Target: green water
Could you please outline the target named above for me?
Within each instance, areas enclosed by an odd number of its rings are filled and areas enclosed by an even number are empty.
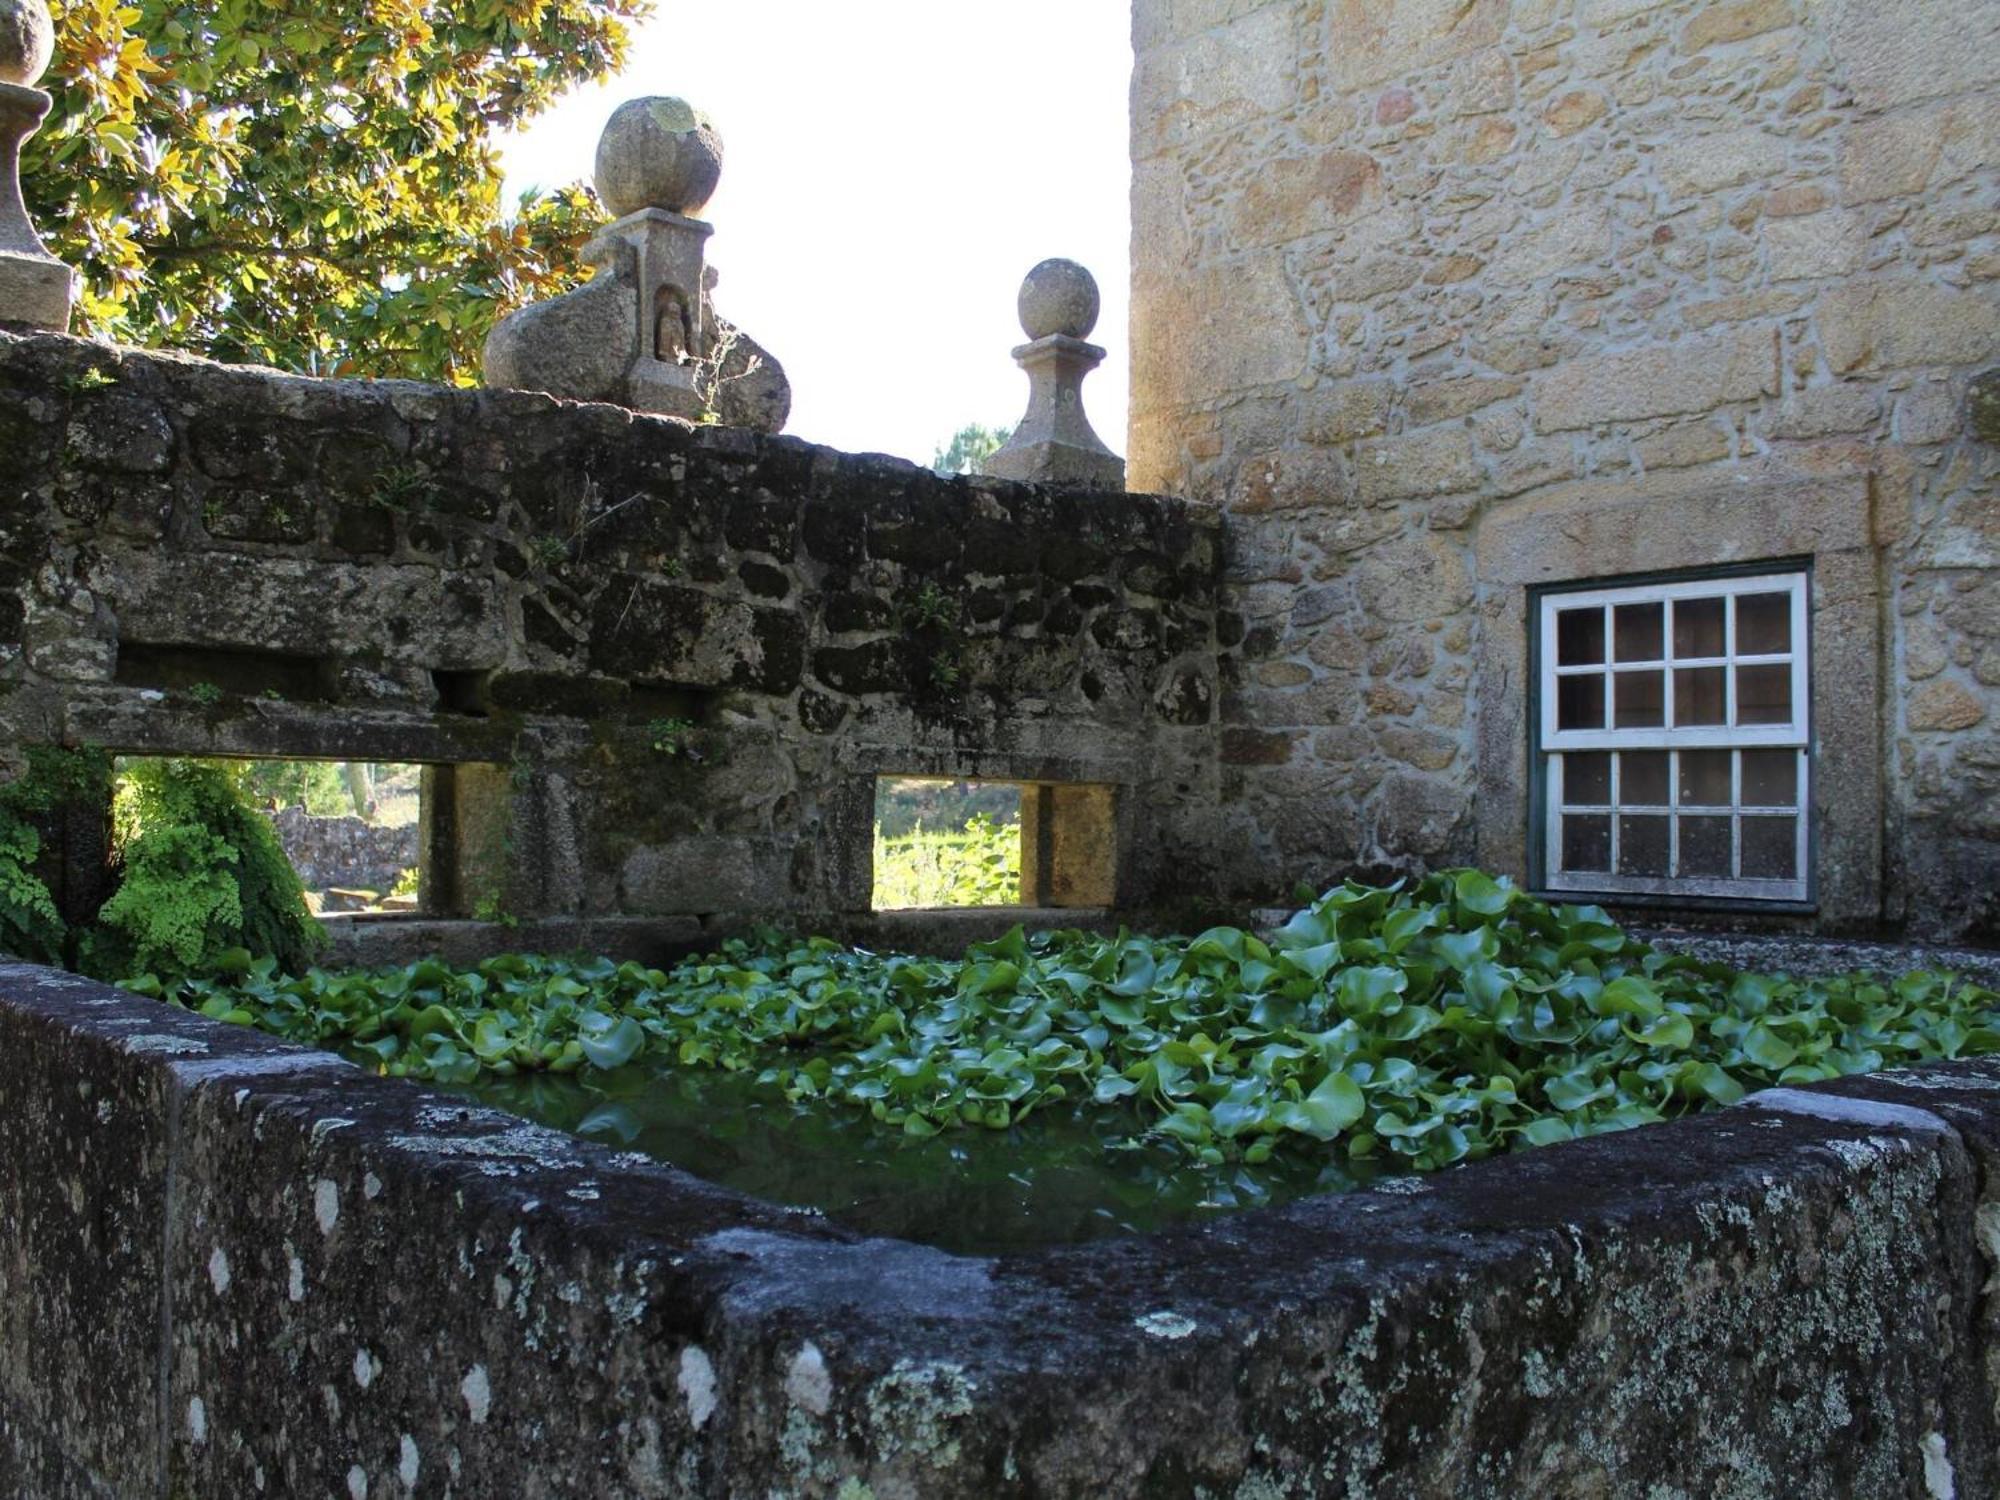
[[[1006,1253],[1136,1233],[1354,1187],[1373,1175],[1341,1154],[1311,1148],[1254,1166],[1204,1167],[1165,1142],[1128,1143],[1137,1116],[1115,1109],[1039,1113],[1003,1131],[972,1127],[919,1139],[837,1106],[796,1105],[747,1075],[636,1064],[618,1070],[580,1075],[490,1076],[452,1091],[614,1147],[635,1150],[715,1182],[769,1201],[813,1209],[859,1232],[907,1239],[962,1253]]]

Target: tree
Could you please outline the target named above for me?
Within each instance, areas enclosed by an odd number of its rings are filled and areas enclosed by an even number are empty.
[[[230,0],[53,0],[58,52],[47,83],[57,102],[23,163],[30,209],[54,252],[84,272],[78,331],[317,373],[472,380],[487,328],[509,307],[567,289],[584,278],[577,250],[604,219],[589,189],[578,186],[528,200],[511,219],[502,206],[494,133],[534,114],[566,88],[614,70],[623,58],[627,22],[648,12],[643,0]]]
[[[945,475],[977,472],[981,464],[1003,445],[1013,433],[1013,425],[991,428],[979,423],[968,423],[955,432],[948,444],[936,450],[931,465],[935,472]]]

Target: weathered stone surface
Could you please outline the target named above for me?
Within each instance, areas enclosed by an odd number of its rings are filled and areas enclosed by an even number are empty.
[[[462,1493],[659,1493],[859,1492],[957,1497],[1317,1494],[1329,1473],[1376,1491],[1487,1497],[1725,1486],[1749,1471],[1782,1475],[1801,1498],[1925,1492],[1947,1461],[1958,1494],[1986,1493],[1995,1484],[1979,1182],[2000,1156],[1991,1066],[1970,1062],[1757,1097],[1749,1107],[1223,1220],[1204,1229],[998,1259],[949,1255],[758,1204],[666,1168],[94,986],[47,995],[19,968],[0,982],[0,1076],[21,1106],[0,1115],[1,1163],[68,1151],[74,1176],[0,1176],[0,1277],[43,1276],[40,1317],[77,1320],[99,1349],[53,1347],[51,1363],[0,1356],[0,1423],[30,1494],[154,1493],[163,1454],[170,1485],[200,1493],[368,1494],[419,1488],[445,1474]],[[152,1203],[132,1263],[86,1287],[68,1184],[92,1207]],[[56,1137],[76,1081],[121,1078],[104,1092],[130,1150],[102,1156],[102,1128]],[[66,1049],[62,1075],[26,1067],[23,1043]],[[1326,1362],[1345,1362],[1338,1402],[1320,1391]],[[69,1376],[79,1399],[40,1409]]]
[[[615,218],[650,208],[697,217],[719,184],[723,158],[722,142],[711,120],[683,100],[667,96],[628,100],[611,114],[597,144],[594,180],[599,198]]]
[[[438,916],[468,916],[495,895],[519,928],[475,924],[478,942],[449,937],[455,953],[545,940],[567,946],[611,920],[644,920],[671,934],[691,915],[792,913],[819,927],[865,912],[873,775],[924,766],[938,774],[1115,785],[1133,794],[1119,835],[1145,844],[1192,812],[1214,754],[1217,519],[1169,500],[941,477],[896,460],[851,457],[781,439],[516,393],[298,379],[48,337],[0,336],[0,432],[23,435],[0,450],[0,744],[101,743],[129,751],[421,762],[452,781],[457,833],[423,845],[424,886]],[[1143,904],[1190,870],[1135,858],[1128,899]],[[826,821],[866,787],[855,827]],[[1153,749],[1170,731],[1206,748]]]
[[[1572,361],[1542,375],[1534,386],[1535,425],[1540,432],[1553,432],[1607,423],[1703,410],[1714,402],[1751,399],[1776,390],[1777,374],[1776,347],[1772,332],[1754,327],[1737,334]]]
[[[2000,306],[1993,300],[1929,282],[1912,280],[1862,280],[1836,287],[1822,302],[1818,324],[1829,362],[1837,372],[1973,362],[1989,356],[2000,343]]]
[[[1912,695],[1907,710],[1908,727],[1917,731],[1953,732],[1971,728],[1986,717],[1986,705],[1978,694],[1956,680],[1942,680],[1927,683]]]

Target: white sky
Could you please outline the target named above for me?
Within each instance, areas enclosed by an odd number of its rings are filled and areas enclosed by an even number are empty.
[[[1014,306],[1022,275],[1042,258],[1065,255],[1090,267],[1102,291],[1103,311],[1093,337],[1111,356],[1085,385],[1086,408],[1105,443],[1123,451],[1127,382],[1129,0],[841,0],[659,0],[656,16],[636,31],[623,75],[570,97],[502,145],[509,192],[588,178],[601,125],[618,103],[645,94],[679,95],[710,115],[725,143],[721,188],[702,215],[716,226],[708,257],[720,273],[716,305],[783,363],[795,393],[788,433],[853,451],[883,451],[924,463],[964,422],[1013,423],[1025,408],[1027,381],[1008,355],[1023,340]]]

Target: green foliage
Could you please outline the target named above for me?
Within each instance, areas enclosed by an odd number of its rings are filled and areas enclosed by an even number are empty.
[[[507,307],[569,288],[584,277],[578,250],[604,219],[588,188],[569,188],[503,213],[494,137],[578,83],[614,72],[623,57],[627,21],[646,13],[646,0],[470,0],[446,7],[405,0],[222,0],[196,6],[169,0],[53,0],[58,50],[48,81],[55,110],[26,150],[23,174],[30,209],[57,254],[85,273],[78,332],[327,374],[397,375],[471,381],[486,330]]]
[[[934,452],[931,468],[942,476],[977,472],[981,464],[1003,445],[1014,432],[1013,426],[988,427],[978,423],[968,423],[960,428],[947,443]]]
[[[84,960],[93,972],[116,974],[151,973],[173,976],[213,972],[228,950],[245,945],[269,956],[283,970],[304,968],[325,938],[306,908],[300,884],[269,824],[245,802],[234,768],[196,760],[162,759],[134,761],[121,778],[116,806],[119,848],[125,871],[118,889],[102,909]]]
[[[336,816],[356,811],[339,763],[312,761],[246,761],[225,766],[241,793],[255,806],[277,809],[298,805],[312,816]]]
[[[1000,782],[953,781],[925,778],[892,778],[879,782],[876,803],[876,833],[893,837],[913,832],[921,825],[937,828],[962,828],[974,815],[983,814],[992,822],[1019,822],[1022,789],[1015,784]]]
[[[927,831],[920,826],[907,835],[887,836],[878,829],[874,846],[874,905],[878,910],[1015,904],[1019,901],[1021,840],[1019,824],[997,824],[983,814],[974,814],[960,832]]]
[[[615,1068],[645,1056],[665,1065],[751,1073],[794,1100],[822,1100],[919,1136],[968,1125],[1003,1128],[1058,1102],[1123,1111],[1134,1133],[1172,1142],[1201,1163],[1261,1162],[1276,1152],[1333,1152],[1418,1169],[1649,1122],[1739,1099],[1747,1090],[2000,1050],[2000,995],[1937,973],[1803,980],[1750,974],[1658,952],[1629,938],[1595,906],[1552,906],[1469,869],[1383,889],[1345,884],[1300,911],[1268,941],[1235,928],[1214,928],[1188,940],[1014,931],[953,961],[866,953],[827,941],[735,943],[666,972],[637,965],[508,955],[462,972],[432,961],[387,972],[282,979],[271,964],[237,955],[237,979],[177,986],[170,998],[210,1014],[374,1059],[389,1073],[460,1082],[491,1073]]]
[[[64,961],[67,931],[50,889],[34,869],[41,853],[41,840],[32,820],[66,806],[101,804],[110,771],[110,758],[100,751],[35,747],[27,750],[27,774],[0,788],[0,951],[35,962],[58,964]]]
[[[681,754],[687,747],[687,737],[695,731],[696,725],[692,720],[684,718],[657,718],[645,725],[645,733],[652,750],[664,756],[671,757]]]

